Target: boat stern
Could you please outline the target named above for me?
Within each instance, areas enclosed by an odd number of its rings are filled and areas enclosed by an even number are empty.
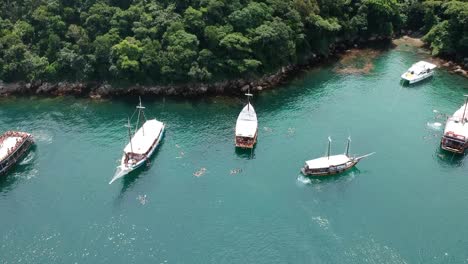
[[[450,131],[443,135],[441,139],[440,146],[443,150],[458,154],[463,154],[468,146],[468,142],[467,138],[461,135],[456,134]]]
[[[247,137],[235,135],[235,146],[239,148],[245,148],[250,149],[254,148],[255,145],[257,140],[257,133],[255,133],[254,137]]]
[[[414,81],[415,76],[409,72],[406,72],[401,75],[401,79],[402,79],[411,83],[413,81]]]

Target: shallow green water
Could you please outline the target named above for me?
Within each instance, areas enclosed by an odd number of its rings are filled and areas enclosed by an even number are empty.
[[[434,122],[444,122],[438,113],[451,113],[461,106],[467,81],[442,70],[431,80],[409,88],[400,86],[399,77],[414,61],[425,57],[411,49],[396,49],[384,53],[374,60],[375,68],[367,75],[345,75],[334,72],[335,64],[312,70],[283,88],[265,92],[253,98],[259,121],[259,140],[254,153],[236,153],[233,144],[235,120],[243,105],[243,98],[218,97],[194,100],[155,99],[143,98],[150,114],[167,123],[165,137],[149,168],[108,186],[126,140],[125,122],[127,115],[132,113],[137,99],[98,102],[71,98],[16,98],[0,99],[0,130],[17,129],[33,132],[38,145],[16,169],[0,181],[0,263],[464,263],[468,263],[468,158],[458,158],[440,151],[438,143],[443,129],[433,126]],[[376,151],[375,155],[359,163],[356,169],[340,176],[319,180],[308,180],[298,175],[304,161],[324,154],[328,135],[334,139],[332,148],[335,153],[343,152],[347,135],[352,135],[351,153],[361,154]],[[193,173],[202,168],[208,169],[202,177],[194,177]]]

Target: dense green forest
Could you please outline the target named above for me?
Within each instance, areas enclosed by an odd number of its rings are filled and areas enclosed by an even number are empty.
[[[137,82],[141,83],[204,82],[222,79],[254,76],[274,70],[283,65],[300,62],[315,54],[328,55],[329,45],[338,41],[351,41],[373,37],[389,38],[404,28],[426,33],[424,40],[429,43],[434,55],[468,57],[468,3],[459,1],[375,0],[1,0],[0,5],[0,80],[6,81],[65,80],[77,81],[98,80]]]

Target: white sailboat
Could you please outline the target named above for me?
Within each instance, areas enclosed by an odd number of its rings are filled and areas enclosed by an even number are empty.
[[[431,63],[423,61],[419,61],[411,66],[405,73],[401,75],[401,78],[407,81],[411,84],[418,82],[427,78],[431,76],[433,76],[434,73],[433,68],[434,70],[437,66]]]
[[[109,183],[110,184],[144,164],[152,155],[159,144],[163,135],[165,127],[165,124],[155,119],[147,120],[144,111],[145,107],[142,106],[140,97],[140,104],[136,107],[138,112],[137,120],[135,130],[138,129],[132,136],[130,118],[128,120],[128,124],[125,126],[128,128],[129,138],[129,142],[124,149],[124,152],[120,164],[117,168],[115,175]],[[138,126],[141,118],[145,121],[139,129]]]
[[[344,154],[336,155],[330,155],[331,149],[331,138],[329,137],[327,156],[311,160],[306,161],[304,167],[300,170],[304,175],[313,176],[326,176],[340,173],[345,171],[353,167],[362,159],[369,156],[375,153],[371,153],[363,156],[355,157],[350,157],[349,152],[351,139],[349,137],[347,143],[346,150]]]
[[[252,149],[256,143],[258,131],[258,125],[257,116],[255,110],[251,104],[249,99],[254,95],[247,93],[248,102],[246,106],[242,110],[237,118],[235,134],[235,143],[236,147],[243,148],[248,148]]]

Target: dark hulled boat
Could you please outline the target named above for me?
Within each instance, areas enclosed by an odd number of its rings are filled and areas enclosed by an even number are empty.
[[[0,175],[4,174],[11,168],[19,161],[23,158],[33,144],[34,143],[32,135],[28,133],[15,131],[8,131],[0,136]]]

